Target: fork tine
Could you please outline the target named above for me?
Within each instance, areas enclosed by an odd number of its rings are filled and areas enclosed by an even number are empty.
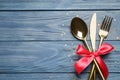
[[[109,17],[107,15],[106,18],[104,22],[103,29],[104,30],[108,29],[107,28],[107,25],[109,24],[107,24],[109,20]]]
[[[107,31],[109,22],[110,21],[110,17],[108,16],[107,15],[107,19],[105,23],[107,24],[105,25],[104,30]]]
[[[101,26],[101,27],[99,28],[104,29],[105,21],[106,23],[107,16],[105,16]]]
[[[112,20],[114,18],[107,16],[105,16],[103,21],[101,27],[102,30],[109,31],[111,26]]]
[[[110,17],[107,28],[107,31],[111,30],[110,29],[113,18],[111,17]]]

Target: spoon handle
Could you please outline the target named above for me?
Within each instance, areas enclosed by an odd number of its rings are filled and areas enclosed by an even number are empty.
[[[84,42],[85,44],[90,52],[91,52],[91,48],[90,48],[86,39],[85,37]]]

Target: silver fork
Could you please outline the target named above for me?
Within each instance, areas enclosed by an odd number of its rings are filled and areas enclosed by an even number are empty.
[[[108,16],[105,16],[105,17],[100,28],[99,35],[101,39],[100,40],[99,47],[100,47],[104,39],[107,38],[111,25],[113,18]]]
[[[105,16],[105,17],[100,28],[99,32],[100,40],[99,47],[100,47],[104,39],[107,38],[111,25],[113,18],[108,16]],[[92,68],[90,75],[89,80],[93,80],[91,79],[95,68],[95,65],[93,65]],[[104,76],[102,75],[101,75],[102,79],[105,80]],[[102,74],[102,72],[100,73]]]

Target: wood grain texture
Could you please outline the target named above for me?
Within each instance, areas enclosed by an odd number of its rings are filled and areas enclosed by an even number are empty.
[[[2,11],[1,13],[0,11],[0,41],[12,41],[19,40],[17,41],[26,40],[76,40],[72,35],[70,31],[70,25],[72,18],[78,16],[83,19],[87,24],[89,29],[89,25],[92,14],[95,12],[97,13],[98,19],[97,18],[98,24],[97,22],[98,26],[97,29],[99,29],[103,19],[105,15],[112,16],[114,18],[111,29],[110,33],[107,39],[108,40],[120,40],[120,29],[118,29],[120,24],[119,22],[120,20],[120,11],[39,11],[31,12],[33,11],[27,12],[22,11],[24,12],[19,11],[17,12],[15,11],[9,12],[10,11],[6,12]],[[97,35],[97,40],[99,40],[99,38]],[[98,30],[97,33],[98,35]],[[88,39],[89,41],[89,38]]]
[[[79,61],[80,56],[74,55],[72,54],[74,54],[78,44],[81,42],[77,41],[59,41],[48,42],[44,41],[42,42],[0,42],[0,72],[75,72],[74,65],[74,64],[78,59]],[[119,46],[120,41],[107,41],[110,43],[115,47],[115,50],[111,53],[110,54],[103,57],[105,61],[108,66],[110,72],[120,72],[119,67],[120,69],[120,58],[119,60],[120,54],[120,44]],[[89,72],[90,68],[90,66],[88,70],[87,68],[85,72]]]
[[[91,9],[105,9],[103,10],[108,9],[120,9],[120,1],[118,0],[89,0],[91,1],[87,0],[0,0],[0,10],[68,10],[72,9],[73,10],[78,9],[82,9],[86,10]]]
[[[87,24],[89,29],[89,25],[91,17],[94,12],[96,12],[98,17],[98,25],[97,32],[99,28],[104,16],[107,15],[114,17],[112,27],[109,35],[106,41],[112,44],[115,48],[115,50],[111,53],[109,55],[103,56],[103,58],[108,66],[110,74],[108,80],[119,80],[120,78],[120,69],[119,71],[120,65],[120,44],[120,31],[119,27],[120,23],[120,1],[118,0],[63,0],[0,0],[0,80],[74,80],[75,77],[76,79],[77,80],[87,80],[88,76],[88,72],[90,72],[90,66],[80,75],[76,75],[74,67],[74,63],[82,57],[75,55],[75,52],[78,44],[82,42],[75,39],[70,32],[70,23],[72,18],[76,16],[77,16],[83,19]],[[97,35],[97,40],[99,40],[99,38]],[[87,40],[91,40],[88,37]],[[100,78],[96,80],[101,80]]]
[[[87,80],[88,78],[88,73],[82,73],[81,75],[77,75],[74,73],[26,73],[20,74],[16,73],[12,74],[14,73],[10,74],[0,74],[0,80]],[[109,76],[110,77],[106,80],[114,80],[112,79],[116,80],[119,80],[120,73],[110,73]],[[100,78],[96,80],[102,80]]]

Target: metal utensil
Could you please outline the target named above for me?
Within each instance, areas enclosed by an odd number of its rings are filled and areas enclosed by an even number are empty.
[[[91,19],[90,28],[90,37],[93,50],[94,53],[96,49],[96,13],[94,13]]]
[[[94,13],[91,19],[90,28],[90,37],[93,50],[94,53],[96,49],[96,13]],[[96,68],[94,68],[94,72],[93,70],[94,74],[94,80],[96,80]],[[94,67],[95,67],[95,63],[94,65],[93,63]],[[90,75],[90,77],[91,77],[91,76]]]
[[[100,28],[99,35],[101,39],[100,40],[99,47],[100,47],[103,41],[108,35],[111,25],[113,18],[108,16],[105,16],[105,17]]]
[[[81,19],[77,17],[76,17],[72,19],[71,24],[71,31],[75,38],[80,39],[78,40],[83,40],[85,43],[89,51],[91,51],[91,50],[86,40],[86,38],[88,31],[86,23]]]
[[[105,16],[104,20],[103,20],[99,33],[100,38],[101,37],[100,41],[99,46],[100,47],[104,39],[107,38],[110,28],[112,21],[113,18],[108,16]],[[93,65],[92,70],[90,75],[92,76],[94,68],[96,67],[94,66]],[[103,75],[100,76],[104,79],[102,80],[105,80]],[[90,78],[91,80],[91,77]]]
[[[96,49],[96,45],[95,44],[96,44],[96,24],[97,22],[96,22],[96,13],[94,13],[91,20],[91,23],[90,23],[90,39],[91,39],[92,47],[93,48],[93,52],[95,52]],[[103,80],[105,80],[104,76],[103,76],[103,74],[100,68],[99,68],[99,65],[96,65],[96,63],[95,62],[97,62],[95,58],[94,61],[95,64],[93,64],[93,67],[94,69],[92,69],[89,77],[89,80],[91,80],[91,77],[92,77],[91,73],[94,73],[94,80],[96,80],[96,66],[98,66],[97,68],[98,68],[99,72]],[[95,65],[96,65],[96,66]]]

